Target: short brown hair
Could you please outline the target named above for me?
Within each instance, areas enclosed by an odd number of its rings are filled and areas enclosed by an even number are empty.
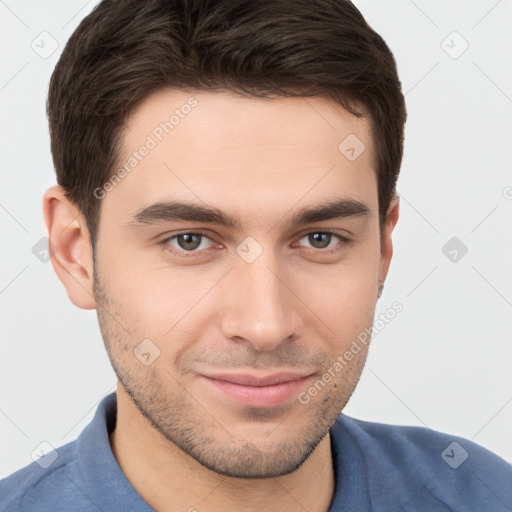
[[[393,55],[384,41],[367,23],[356,7],[346,0],[103,0],[85,17],[67,42],[51,78],[47,103],[52,153],[58,184],[64,188],[67,198],[78,206],[85,218],[94,250],[102,202],[93,191],[106,183],[116,171],[125,120],[139,102],[158,89],[167,88],[203,91],[223,89],[249,97],[262,98],[273,96],[322,96],[333,100],[358,117],[365,115],[355,107],[362,104],[369,113],[375,147],[381,233],[390,203],[393,198],[402,160],[406,107]]]

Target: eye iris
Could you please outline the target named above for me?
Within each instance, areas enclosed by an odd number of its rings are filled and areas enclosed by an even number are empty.
[[[181,248],[190,250],[195,249],[200,245],[200,239],[201,235],[193,234],[187,233],[189,234],[183,234],[178,236],[178,242]],[[183,245],[180,241],[185,239],[185,243]],[[195,239],[195,241],[191,240]]]
[[[331,236],[329,233],[316,233],[309,235],[309,240],[312,245],[317,248],[324,248],[328,246],[330,242]],[[327,239],[327,243],[320,247],[317,247],[315,244],[319,242],[321,243],[326,241]]]

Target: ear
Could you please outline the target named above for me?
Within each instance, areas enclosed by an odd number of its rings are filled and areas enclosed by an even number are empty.
[[[387,275],[393,253],[392,233],[399,218],[399,196],[395,195],[392,200],[388,209],[386,220],[383,229],[383,234],[381,246],[381,256],[379,270],[379,284],[383,285]]]
[[[93,266],[92,249],[89,238],[89,233],[83,216],[79,209],[65,197],[63,188],[57,185],[48,189],[43,196],[43,209],[44,219],[48,232],[50,257],[55,271],[66,289],[69,297],[73,304],[82,309],[96,309],[93,287]]]

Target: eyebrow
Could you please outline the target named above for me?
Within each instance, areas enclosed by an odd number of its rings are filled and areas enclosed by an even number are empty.
[[[233,229],[242,230],[242,223],[240,217],[230,215],[217,208],[178,201],[170,201],[166,202],[158,202],[139,210],[126,225],[130,226],[153,225],[173,221],[190,221],[221,225]],[[301,209],[294,213],[287,224],[291,227],[295,227],[306,224],[328,220],[358,217],[370,217],[372,213],[371,209],[364,203],[355,199],[340,199],[333,201]]]

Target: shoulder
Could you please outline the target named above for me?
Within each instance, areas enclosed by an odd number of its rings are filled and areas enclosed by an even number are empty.
[[[343,443],[349,442],[356,445],[366,468],[368,485],[377,492],[382,493],[382,485],[387,483],[386,493],[393,495],[402,505],[408,498],[411,504],[443,504],[450,510],[512,510],[512,465],[497,455],[474,442],[463,438],[423,427],[394,425],[364,421],[341,414],[336,421],[330,433],[337,439],[336,444],[342,449]]]
[[[5,512],[41,512],[58,510],[68,500],[76,505],[76,498],[79,498],[79,474],[75,440],[60,447],[39,459],[16,471],[0,481],[0,511]],[[60,505],[55,502],[58,496]],[[75,510],[75,508],[66,508],[66,510]]]

